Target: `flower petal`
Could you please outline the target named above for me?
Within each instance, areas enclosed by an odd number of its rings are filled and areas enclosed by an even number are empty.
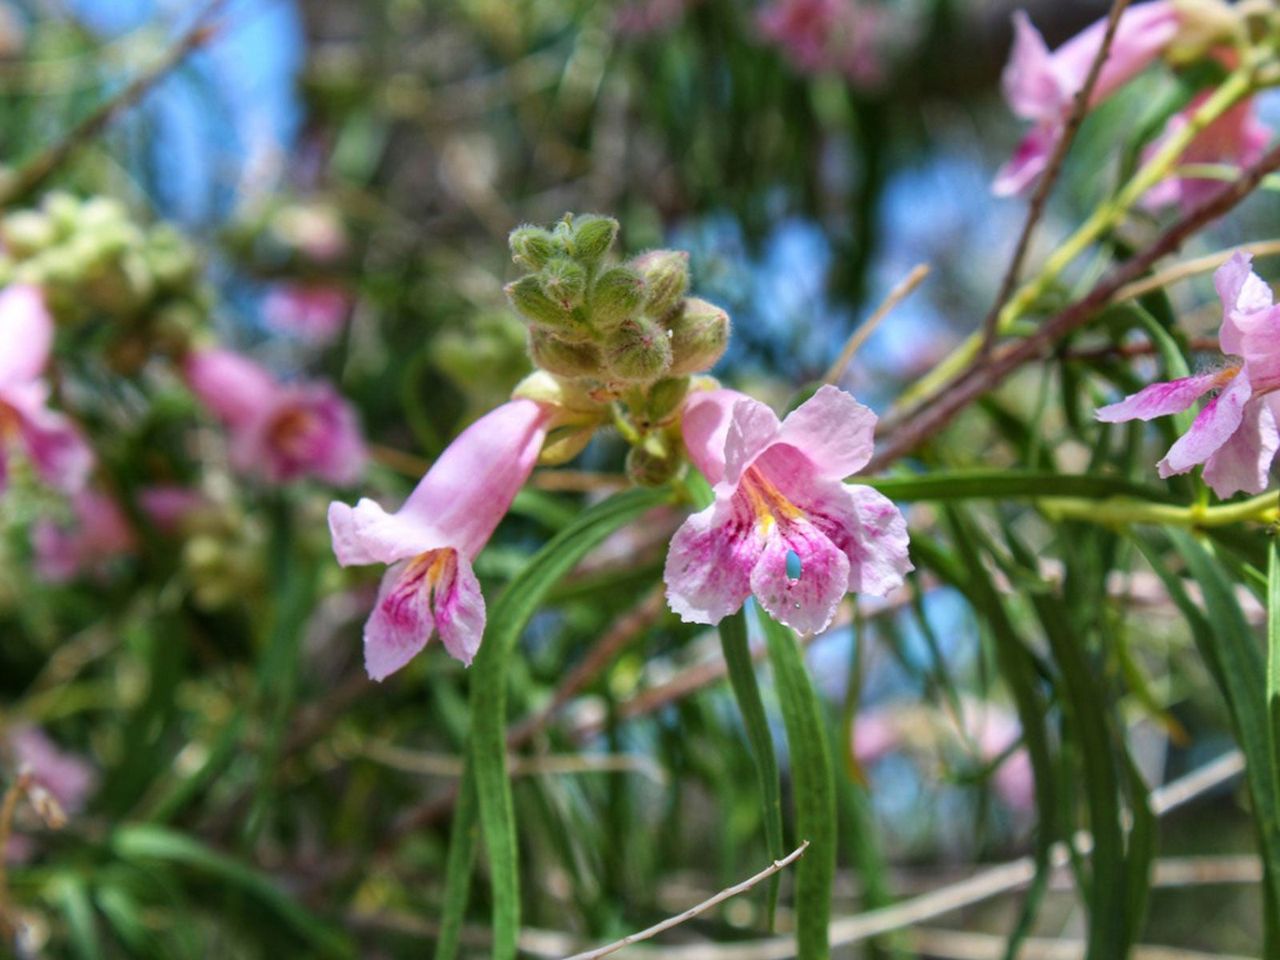
[[[1012,156],[997,172],[992,184],[992,193],[999,198],[1019,195],[1032,185],[1046,168],[1058,140],[1062,133],[1061,124],[1057,122],[1039,123],[1030,130],[1018,144]]]
[[[713,486],[723,479],[725,466],[725,445],[734,406],[739,400],[750,399],[744,394],[728,388],[706,391],[698,391],[689,395],[684,404],[681,425],[686,449],[695,466]]]
[[[487,542],[535,466],[546,434],[549,411],[529,399],[519,399],[507,402],[474,422],[449,445],[416,487],[397,516],[416,521],[420,527],[431,527],[447,535],[447,540],[465,559],[472,559]]]
[[[24,284],[14,284],[0,291],[0,386],[11,385],[33,380],[41,375],[48,361],[54,337],[54,322],[47,309],[42,292],[38,287]]]
[[[905,518],[894,503],[871,487],[855,484],[846,487],[854,504],[856,519],[849,541],[839,544],[850,559],[849,589],[853,592],[884,596],[902,586],[905,575],[914,568],[909,558],[909,537]]]
[[[443,537],[431,526],[421,523],[416,517],[389,513],[373,500],[363,497],[354,508],[342,502],[331,502],[328,517],[334,551],[339,563],[344,566],[378,563],[393,563],[445,545]]]
[[[776,415],[767,405],[745,395],[734,404],[726,436],[724,482],[736,486],[747,467],[775,441],[781,425]]]
[[[1158,465],[1159,475],[1163,478],[1186,472],[1196,465],[1203,463],[1220,448],[1229,441],[1241,425],[1244,407],[1251,397],[1252,387],[1247,373],[1243,370],[1235,376],[1221,393],[1204,407],[1186,434],[1179,438]]]
[[[711,506],[687,519],[672,539],[664,570],[669,606],[684,622],[714,624],[739,609],[751,592],[751,573],[763,546],[754,513],[741,494],[719,499]]]
[[[436,554],[430,553],[390,567],[383,578],[375,606],[364,630],[365,669],[372,680],[380,681],[404,666],[425,647],[434,630],[435,624],[431,608],[431,587],[429,573]]]
[[[873,453],[876,415],[846,392],[830,385],[824,385],[813,396],[787,415],[774,443],[789,445],[800,451],[812,464],[818,476],[840,479],[852,475],[866,465]]]
[[[56,489],[72,494],[83,488],[94,465],[94,454],[75,423],[63,414],[47,407],[48,387],[42,380],[13,385],[0,391],[0,405],[7,405],[18,414],[18,434],[26,455],[43,481]]]
[[[1220,498],[1226,498],[1240,491],[1256,494],[1262,492],[1267,486],[1271,464],[1280,445],[1280,435],[1272,408],[1265,400],[1257,399],[1246,404],[1240,426],[1231,436],[1205,463],[1204,479]]]
[[[829,626],[848,587],[850,563],[847,556],[814,525],[800,519],[779,523],[768,538],[750,579],[752,591],[764,609],[776,620],[805,635],[817,634]],[[800,559],[799,577],[791,578],[788,559],[793,552]]]
[[[1245,352],[1244,339],[1246,331],[1243,327],[1255,327],[1247,319],[1248,315],[1267,310],[1273,305],[1273,296],[1270,286],[1254,273],[1251,266],[1252,254],[1237,250],[1214,274],[1214,284],[1223,306],[1224,317],[1220,335],[1220,344],[1224,353],[1243,356]]]
[[[1002,73],[1001,83],[1003,95],[1013,112],[1024,119],[1035,120],[1056,117],[1063,109],[1069,93],[1063,91],[1058,75],[1054,69],[1052,56],[1042,36],[1032,23],[1025,11],[1019,10],[1013,13],[1014,38],[1009,60]]]
[[[1099,408],[1094,415],[1100,421],[1110,423],[1124,422],[1136,419],[1146,421],[1159,417],[1181,412],[1189,408],[1199,397],[1223,383],[1223,372],[1217,371],[1165,382],[1154,383],[1116,403]]]
[[[449,654],[466,665],[470,665],[482,641],[486,622],[486,607],[479,583],[469,562],[452,552],[435,586],[434,607],[436,627]]]
[[[274,404],[279,385],[267,370],[247,358],[232,351],[221,349],[206,349],[190,354],[185,364],[185,373],[189,387],[215,415],[229,425],[246,424],[263,415],[266,410]]]

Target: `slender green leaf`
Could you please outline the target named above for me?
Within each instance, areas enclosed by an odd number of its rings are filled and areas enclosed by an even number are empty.
[[[995,470],[961,470],[950,472],[935,472],[918,476],[894,476],[875,478],[856,477],[854,482],[868,484],[892,499],[900,501],[1035,498],[1058,496],[1094,499],[1122,496],[1162,502],[1170,501],[1170,494],[1156,488],[1135,484],[1118,477]]]
[[[813,687],[797,639],[790,630],[772,620],[762,609],[757,608],[779,697],[787,737],[794,796],[797,839],[810,841],[809,849],[796,866],[796,930],[799,960],[825,960],[830,956],[828,932],[835,867],[837,838],[834,773],[824,727],[822,706]]]
[[[785,856],[779,771],[772,738],[758,685],[750,652],[745,614],[741,610],[720,622],[721,643],[730,681],[740,712],[754,761],[761,798],[766,842],[770,858],[776,861]],[[767,886],[767,913],[769,930],[773,929],[778,893],[779,874],[774,874]]]
[[[584,512],[537,553],[519,575],[511,581],[490,610],[485,638],[471,669],[471,740],[467,757],[474,771],[482,836],[488,859],[493,891],[493,958],[505,960],[515,957],[520,921],[518,854],[512,797],[506,762],[506,666],[518,638],[550,588],[608,535],[670,498],[670,490],[634,489],[616,495]]]
[[[445,872],[444,903],[441,916],[441,926],[434,956],[436,960],[454,960],[457,954],[470,891],[471,875],[474,867],[477,844],[475,779],[473,766],[467,765],[459,789],[459,799],[452,818]]]

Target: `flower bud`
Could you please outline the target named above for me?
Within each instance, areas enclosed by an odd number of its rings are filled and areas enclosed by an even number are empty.
[[[51,219],[60,238],[68,237],[74,232],[81,207],[80,201],[72,195],[61,191],[55,191],[45,196],[42,205],[43,210]]]
[[[56,239],[56,230],[53,221],[42,213],[32,210],[23,210],[15,212],[4,218],[0,226],[0,240],[13,256],[21,258],[28,257],[53,244]]]
[[[606,359],[610,373],[617,379],[635,382],[648,382],[659,379],[666,374],[672,363],[672,346],[667,332],[656,323],[644,317],[637,317],[625,321],[611,334],[606,349]]]
[[[690,379],[686,377],[660,379],[650,388],[647,394],[644,413],[651,423],[660,423],[677,413],[690,388]]]
[[[730,330],[730,319],[725,311],[701,299],[691,298],[685,300],[683,310],[670,322],[672,359],[670,376],[685,376],[707,370],[719,360],[727,347]]]
[[[582,452],[595,434],[598,424],[579,424],[576,423],[550,429],[538,458],[538,464],[545,466],[556,466],[566,463]]]
[[[602,364],[598,349],[590,342],[578,343],[567,342],[543,330],[532,328],[529,332],[529,354],[536,366],[558,376],[573,379],[599,375]]]
[[[538,276],[544,293],[553,301],[567,311],[582,305],[585,295],[587,283],[587,276],[585,267],[566,257],[557,257],[549,261]]]
[[[679,469],[681,462],[676,453],[678,446],[674,445],[662,434],[651,434],[639,445],[632,447],[627,456],[625,466],[628,477],[633,483],[642,486],[658,486],[670,480]]]
[[[1247,13],[1243,5],[1232,6],[1220,0],[1172,0],[1178,19],[1178,32],[1166,51],[1166,57],[1174,63],[1188,63],[1200,59],[1212,48],[1231,41]]]
[[[525,398],[558,410],[600,418],[607,414],[607,406],[591,398],[588,392],[579,385],[559,378],[546,371],[538,370],[523,379],[512,392],[512,399]]]
[[[602,272],[593,286],[589,302],[589,310],[592,321],[602,329],[610,329],[634,315],[644,301],[645,295],[645,282],[639,273],[626,267],[615,267]]]
[[[619,223],[611,218],[594,215],[587,215],[573,222],[570,243],[568,249],[572,256],[586,264],[593,264],[602,259],[612,246],[619,230]]]
[[[530,225],[523,225],[510,232],[509,244],[513,260],[531,270],[540,270],[554,257],[559,255],[563,252],[560,245],[549,231]]]
[[[633,259],[630,265],[644,276],[647,287],[646,309],[655,317],[663,318],[676,308],[689,287],[689,257],[686,251],[654,250]]]
[[[506,286],[504,290],[513,306],[531,323],[540,326],[569,342],[581,342],[589,339],[589,331],[567,311],[551,300],[544,292],[537,276],[530,274]]]

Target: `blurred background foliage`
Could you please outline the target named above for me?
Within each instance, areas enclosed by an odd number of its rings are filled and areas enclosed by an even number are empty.
[[[842,383],[879,410],[952,348],[989,308],[1023,214],[1019,202],[991,198],[988,181],[1019,135],[997,92],[1012,7],[994,0],[850,0],[849,41],[834,60],[772,33],[765,5],[716,0],[364,0],[234,0],[214,6],[207,38],[39,184],[14,194],[14,176],[161,59],[201,13],[200,5],[139,0],[0,0],[0,154],[7,172],[0,281],[38,279],[60,321],[57,379],[138,536],[55,584],[41,572],[33,526],[70,509],[22,477],[0,503],[0,695],[13,775],[21,732],[36,727],[92,771],[58,833],[20,816],[7,885],[33,956],[419,956],[434,943],[467,716],[465,670],[436,646],[388,683],[371,685],[359,665],[359,631],[375,590],[370,572],[337,569],[323,519],[328,499],[378,493],[395,502],[462,426],[503,399],[528,369],[522,328],[501,291],[512,277],[506,233],[577,209],[617,216],[627,256],[656,246],[690,250],[693,291],[730,311],[736,336],[716,376],[781,405],[830,366],[845,338],[916,262],[931,264],[931,280],[873,335]],[[1037,511],[1032,490],[1000,503],[920,502],[909,511],[918,572],[905,596],[853,608],[808,650],[836,760],[840,830],[836,914],[878,907],[1071,837],[1076,826],[1119,833],[1154,787],[1231,749],[1231,718],[1161,573],[1179,585],[1197,547],[1148,529],[1136,537]],[[676,511],[619,533],[551,593],[510,666],[525,923],[555,939],[526,942],[529,955],[554,956],[644,927],[769,862],[753,763],[713,634],[678,622],[655,593]],[[932,923],[954,935],[896,932],[846,948],[845,956],[998,956],[1025,903],[1034,937],[1081,941],[1109,910],[1132,918],[1126,941],[1257,956],[1263,915],[1246,795],[1232,785],[1161,821],[1158,848],[1167,879],[1151,890],[1139,839],[1119,840],[1109,867],[1075,862],[1045,893],[999,898]],[[315,480],[274,487],[236,476],[220,434],[181,382],[173,344],[218,337],[280,373],[330,378],[357,409],[371,457],[363,482],[338,492]],[[1154,482],[1150,439],[1137,429],[1098,430],[1092,405],[1150,379],[1109,352],[1064,349],[967,413],[902,472],[991,466]],[[489,596],[619,471],[624,446],[601,435],[569,472],[539,474],[477,566]],[[1033,259],[1114,187],[1117,145],[1136,148],[1133,118],[1175,81],[1150,75],[1087,120]],[[1194,591],[1215,631],[1261,623],[1266,536],[1239,525],[1213,531],[1225,588]],[[685,926],[676,939],[724,947],[765,937],[764,899],[757,891]],[[1263,194],[1196,242],[1203,251],[1268,236],[1278,208]],[[1017,700],[1039,711],[1057,788],[1036,798],[1018,720]],[[1146,304],[1166,325],[1176,307],[1192,333],[1209,331],[1211,287],[1204,277]],[[143,518],[140,493],[159,484],[194,491],[200,502],[174,530]],[[1101,2],[1031,4],[1051,46],[1106,12]],[[1157,228],[1145,213],[1125,224],[1051,302]],[[488,897],[481,866],[465,948],[484,956]],[[1145,320],[1120,308],[1084,347],[1117,344]],[[1192,483],[1175,477],[1162,494],[1186,502]],[[778,927],[790,924],[786,879]]]

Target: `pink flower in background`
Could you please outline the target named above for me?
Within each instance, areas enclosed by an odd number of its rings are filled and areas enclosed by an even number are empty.
[[[162,484],[143,488],[137,494],[138,506],[160,533],[172,534],[180,530],[189,517],[208,506],[209,502],[201,492],[188,487]]]
[[[549,412],[532,400],[517,399],[496,408],[463,431],[432,466],[398,512],[389,514],[373,500],[363,499],[354,507],[335,502],[329,506],[329,521],[335,554],[342,565],[390,563],[364,633],[365,665],[370,677],[379,681],[409,663],[437,631],[448,653],[469,666],[481,642],[485,625],[485,604],[471,564],[493,533],[535,465],[545,439]]]
[[[243,472],[259,475],[269,483],[284,484],[310,475],[339,486],[354,482],[363,473],[365,447],[352,408],[327,382],[280,383],[258,364],[229,350],[207,349],[188,356],[185,375],[192,390],[229,429],[232,466]]]
[[[1254,99],[1249,99],[1232,108],[1203,130],[1192,141],[1179,160],[1180,165],[1205,164],[1222,164],[1238,168],[1251,165],[1261,158],[1271,137],[1271,130],[1258,119]],[[1190,177],[1169,177],[1148,191],[1141,202],[1150,210],[1177,203],[1184,211],[1196,205],[1222,186],[1223,181]],[[1144,160],[1159,150],[1173,136],[1187,126],[1190,117],[1208,97],[1208,92],[1197,96],[1183,111],[1171,118],[1160,138],[1148,147],[1144,154]]]
[[[64,525],[44,516],[37,520],[32,533],[36,573],[43,580],[53,583],[64,583],[82,575],[99,573],[110,560],[131,552],[135,546],[135,539],[124,513],[113,499],[100,492],[87,488],[71,496],[73,519],[69,525]]]
[[[276,212],[271,222],[271,229],[280,241],[295,250],[313,263],[332,263],[346,254],[349,246],[347,230],[337,209],[325,202],[305,202],[287,205]]]
[[[277,286],[267,296],[263,305],[263,313],[267,326],[276,331],[319,345],[331,342],[342,330],[353,304],[348,289],[336,284],[312,284],[290,283]]]
[[[687,10],[696,0],[634,0],[619,6],[615,16],[615,28],[621,35],[637,38],[669,33],[680,21]]]
[[[988,704],[965,703],[964,719],[970,734],[975,740],[982,758],[989,763],[1001,757],[1021,739],[1021,728],[1015,716],[1005,709]],[[1007,806],[1013,810],[1023,812],[1033,809],[1035,802],[1035,782],[1029,754],[1025,748],[1019,748],[1008,754],[996,769],[993,779],[996,792]]]
[[[1184,411],[1208,392],[1219,391],[1199,413],[1189,430],[1175,442],[1158,466],[1162,478],[1186,472],[1203,463],[1205,480],[1223,499],[1241,490],[1256,494],[1266,488],[1270,466],[1280,443],[1275,391],[1280,388],[1280,309],[1273,304],[1272,289],[1251,270],[1251,255],[1238,252],[1214,273],[1215,285],[1225,310],[1219,336],[1222,353],[1237,359],[1220,369],[1169,382],[1153,384],[1117,403],[1100,408],[1095,415],[1103,422],[1143,421]]]
[[[838,72],[861,86],[874,86],[884,79],[883,55],[890,42],[895,22],[889,13],[861,0],[774,0],[758,12],[757,21],[762,36],[777,45],[796,69],[805,73]]]
[[[14,772],[27,771],[32,775],[35,784],[47,791],[67,815],[75,815],[84,809],[97,784],[97,774],[93,766],[76,754],[63,751],[41,730],[33,726],[20,726],[12,729],[4,739],[7,754],[14,764]],[[11,862],[23,862],[35,852],[28,838],[14,835],[4,853],[5,858]]]
[[[853,725],[853,750],[855,759],[860,767],[868,767],[898,749],[903,743],[903,735],[898,718],[892,710],[887,708],[872,708],[858,713]]]
[[[34,286],[12,285],[0,292],[0,493],[6,488],[11,467],[10,458],[16,455],[29,461],[36,473],[43,481],[60,490],[73,491],[83,486],[93,465],[93,454],[77,428],[66,416],[48,407],[49,385],[42,377],[51,353],[54,336],[54,321],[47,311],[41,291]]]
[[[1030,186],[1042,174],[1062,133],[1076,94],[1082,89],[1092,63],[1102,43],[1107,25],[1105,18],[1093,24],[1051,53],[1024,11],[1014,13],[1014,44],[1002,78],[1004,97],[1016,115],[1036,124],[1016,149],[1013,158],[998,171],[992,190],[999,196],[1017,195]],[[1113,41],[1092,93],[1090,107],[1098,105],[1157,59],[1178,33],[1179,19],[1174,2],[1158,1],[1132,5],[1121,16]]]
[[[687,622],[714,624],[739,609],[752,593],[773,618],[805,634],[819,633],[829,625],[840,601],[849,590],[881,596],[902,584],[904,574],[911,569],[905,520],[893,503],[870,487],[842,483],[869,462],[876,416],[842,390],[826,385],[781,422],[766,405],[733,390],[719,390],[694,394],[685,405],[682,427],[689,456],[715,489],[715,503],[686,520],[671,543],[664,574],[670,607]]]

